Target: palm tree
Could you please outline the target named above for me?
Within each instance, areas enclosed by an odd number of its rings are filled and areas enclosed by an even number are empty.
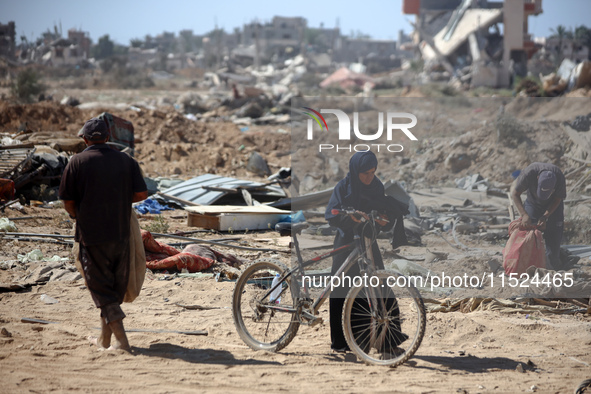
[[[586,27],[587,26],[582,25],[577,27],[576,28],[574,34],[574,38],[581,44],[585,46],[589,49],[589,57],[591,60],[591,30]]]
[[[566,36],[567,30],[563,25],[558,25],[556,29],[550,29],[553,33],[552,37],[557,37],[558,39],[557,63],[559,64],[563,60],[562,57],[563,50],[562,46],[563,40]]]

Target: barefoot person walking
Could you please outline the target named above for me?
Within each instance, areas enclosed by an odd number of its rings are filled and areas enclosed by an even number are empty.
[[[59,190],[59,197],[64,203],[64,208],[76,221],[75,240],[80,243],[79,257],[88,289],[97,308],[101,308],[101,333],[95,344],[102,348],[130,349],[122,321],[125,316],[120,306],[124,298],[128,283],[130,262],[129,255],[129,248],[131,204],[147,198],[147,188],[137,162],[126,154],[116,151],[106,144],[110,136],[107,124],[102,120],[93,117],[85,123],[81,134],[88,147],[82,152],[73,156],[64,171]],[[111,338],[114,334],[115,340],[111,346]]]

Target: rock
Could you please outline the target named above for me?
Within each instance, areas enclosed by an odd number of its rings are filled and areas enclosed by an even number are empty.
[[[52,269],[50,266],[44,265],[36,268],[28,277],[30,280],[37,283],[44,282],[48,281],[52,274]]]
[[[80,101],[77,99],[69,96],[65,96],[60,102],[61,105],[65,105],[74,107],[80,104]]]
[[[50,147],[58,152],[66,152],[79,153],[86,149],[86,145],[81,138],[58,138],[51,143]]]
[[[517,373],[518,372],[523,373],[525,372],[523,365],[524,364],[519,363],[516,368]]]
[[[4,327],[3,326],[0,330],[0,335],[4,336],[5,337],[12,337],[12,334]]]
[[[247,171],[254,173],[260,176],[270,176],[271,172],[264,158],[257,152],[252,152],[247,163],[246,168]]]
[[[426,264],[433,263],[431,262],[446,260],[448,256],[448,254],[443,252],[433,252],[428,249],[427,250],[427,251],[424,262]]]
[[[58,269],[52,271],[52,274],[49,280],[50,281],[58,281],[69,282],[78,280],[82,278],[79,272],[75,271],[76,272],[73,272],[67,269]]]
[[[473,223],[458,223],[455,227],[455,229],[458,233],[463,234],[470,234],[477,233],[478,231],[478,225]]]
[[[62,276],[61,276],[59,280],[65,282],[74,282],[79,280],[83,278],[82,277],[80,273],[76,271],[77,272],[71,272],[67,273]]]
[[[493,273],[500,269],[502,266],[502,264],[496,259],[492,259],[488,261],[488,264],[490,269]]]
[[[253,102],[251,103],[247,103],[236,112],[237,117],[260,118],[264,113],[264,109],[257,102]]]
[[[65,263],[60,261],[53,261],[55,262],[51,262],[46,265],[52,269],[61,269],[65,267]]]
[[[208,111],[208,108],[203,104],[200,96],[192,92],[188,92],[181,95],[176,102],[176,106],[181,109],[183,113],[189,113],[193,114],[198,113],[204,113]]]
[[[59,300],[56,299],[49,296],[45,294],[42,294],[40,297],[40,298],[44,303],[49,304],[54,304],[59,303]]]
[[[334,176],[334,178],[342,178],[344,175],[343,171],[340,166],[338,162],[333,158],[332,157],[328,159],[328,161],[329,167]]]
[[[465,154],[461,153],[451,153],[445,160],[444,164],[446,168],[455,173],[470,167],[471,163],[471,159]]]
[[[583,132],[589,131],[591,127],[591,113],[586,116],[577,116],[571,124],[570,124],[572,128],[578,131]]]

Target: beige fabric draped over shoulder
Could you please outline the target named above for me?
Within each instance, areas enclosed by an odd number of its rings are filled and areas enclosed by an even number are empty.
[[[124,298],[124,302],[133,302],[139,295],[144,281],[146,269],[146,258],[145,251],[141,235],[141,231],[136,213],[132,208],[130,220],[130,262],[129,279],[126,293]],[[79,258],[79,243],[76,242],[73,247],[72,252],[75,258],[75,264],[78,270],[84,279],[83,270]]]

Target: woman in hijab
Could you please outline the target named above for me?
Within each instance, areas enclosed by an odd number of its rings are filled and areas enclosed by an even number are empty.
[[[389,196],[385,195],[384,184],[374,175],[377,169],[378,161],[374,153],[370,151],[355,153],[351,158],[349,164],[349,172],[346,177],[337,184],[326,208],[325,217],[329,224],[338,229],[334,242],[334,249],[354,242],[354,228],[357,221],[349,216],[331,214],[333,209],[353,209],[367,213],[376,210],[386,217],[389,222],[377,221],[378,230],[387,231],[391,229],[397,219],[408,213],[408,207]],[[338,352],[350,351],[344,336],[341,319],[344,302],[350,288],[342,286],[333,289],[330,298],[330,312],[331,348]],[[331,276],[335,274],[347,257],[348,252],[334,255]],[[384,269],[382,258],[376,242],[372,246],[372,252],[376,269]],[[352,278],[360,274],[358,265],[354,265],[344,274]]]

